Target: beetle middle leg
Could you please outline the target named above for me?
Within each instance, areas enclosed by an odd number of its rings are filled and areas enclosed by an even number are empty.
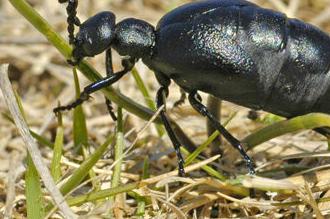
[[[109,48],[106,52],[105,60],[106,68],[107,77],[109,77],[114,74],[113,71],[112,59],[112,55],[111,48]],[[105,98],[105,103],[107,107],[107,109],[110,115],[113,120],[114,121],[118,120],[114,112],[111,100],[106,97]]]
[[[243,157],[247,165],[249,172],[249,174],[254,175],[255,173],[254,164],[252,160],[247,154],[243,147],[242,143],[230,134],[216,119],[209,111],[201,102],[201,98],[197,91],[192,91],[194,92],[190,92],[188,98],[190,103],[196,111],[197,111],[202,115],[208,118],[211,123],[226,139],[232,146],[238,150]]]
[[[167,98],[169,92],[168,90],[168,86],[161,86],[157,93],[156,100],[157,104],[157,108],[159,108],[164,105],[164,107],[160,112],[160,116],[163,122],[164,126],[171,141],[174,147],[175,151],[177,155],[179,176],[183,176],[185,175],[184,166],[184,160],[180,151],[180,149],[181,145],[174,132],[171,126],[168,118],[167,118],[165,106],[166,102],[166,96]]]

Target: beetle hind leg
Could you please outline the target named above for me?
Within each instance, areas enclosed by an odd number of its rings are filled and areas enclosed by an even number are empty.
[[[202,115],[208,118],[211,123],[226,139],[233,147],[239,151],[246,163],[250,175],[255,175],[255,173],[254,164],[252,160],[247,154],[243,147],[242,143],[230,134],[216,119],[209,111],[201,102],[201,98],[199,94],[195,91],[194,91],[190,93],[189,94],[188,98],[190,103],[196,111],[197,111]]]

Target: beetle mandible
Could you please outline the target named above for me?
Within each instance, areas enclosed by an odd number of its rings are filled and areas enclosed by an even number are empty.
[[[145,21],[132,18],[125,19],[116,24],[114,13],[107,11],[98,13],[81,24],[76,16],[77,0],[59,0],[63,2],[69,1],[67,9],[69,15],[68,20],[70,41],[74,47],[71,63],[75,64],[85,57],[92,57],[107,50],[107,77],[86,87],[77,100],[69,105],[54,109],[55,112],[70,109],[80,104],[88,98],[90,94],[114,83],[131,70],[139,58],[153,71],[160,85],[157,95],[157,107],[163,106],[169,93],[168,86],[172,80],[177,84],[187,93],[190,104],[202,115],[208,118],[212,124],[241,154],[246,162],[250,174],[255,174],[253,162],[246,153],[241,143],[222,126],[202,103],[198,91],[206,92],[222,99],[247,107],[258,110],[264,110],[285,117],[291,117],[312,112],[321,112],[330,113],[330,71],[330,36],[315,27],[300,20],[287,18],[285,14],[268,9],[265,9],[245,0],[212,0],[202,1],[186,4],[171,11],[160,20],[156,28]],[[160,115],[177,154],[179,167],[179,175],[184,175],[184,161],[179,150],[181,145],[171,127],[164,108]],[[116,73],[112,73],[111,52],[111,47],[124,57],[122,63],[124,69]],[[75,37],[73,33],[74,25],[79,26],[79,31]]]

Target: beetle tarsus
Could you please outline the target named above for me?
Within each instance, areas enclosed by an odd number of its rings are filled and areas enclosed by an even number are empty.
[[[90,97],[87,93],[83,92],[79,95],[81,96],[72,103],[68,105],[64,106],[60,106],[53,109],[53,112],[57,115],[59,112],[66,111],[73,109],[80,105],[84,102],[88,100]]]
[[[178,162],[178,172],[181,177],[185,176],[184,164],[184,160],[180,151],[180,149],[181,145],[176,136],[171,126],[168,118],[167,118],[165,106],[164,107],[160,112],[160,116],[163,122],[164,126],[173,145],[177,156]],[[157,93],[156,101],[157,103],[157,108],[159,108],[165,104],[165,100],[168,95],[168,87],[161,86]]]
[[[253,175],[255,174],[254,165],[253,161],[252,160],[247,154],[242,145],[242,143],[229,133],[215,118],[201,102],[201,98],[199,94],[195,91],[194,91],[190,93],[189,94],[188,99],[193,108],[202,115],[208,118],[211,123],[226,139],[233,147],[239,151],[245,161],[249,171],[249,174]]]
[[[111,100],[110,100],[105,97],[105,103],[107,107],[108,112],[111,117],[113,121],[117,121],[117,116],[115,115]]]

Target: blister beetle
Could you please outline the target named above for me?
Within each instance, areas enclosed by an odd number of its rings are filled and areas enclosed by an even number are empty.
[[[296,19],[287,18],[285,14],[271,10],[262,8],[245,0],[212,0],[202,1],[186,4],[171,11],[160,20],[156,28],[142,20],[131,18],[125,19],[116,24],[113,12],[101,12],[90,18],[80,25],[75,13],[77,5],[77,0],[69,0],[68,10],[69,36],[74,47],[73,54],[73,63],[79,62],[82,58],[99,54],[107,50],[107,77],[86,87],[79,98],[73,103],[67,106],[56,108],[55,112],[70,109],[86,100],[91,93],[114,83],[131,70],[137,60],[141,59],[153,71],[160,85],[157,95],[157,106],[162,107],[169,92],[168,87],[172,79],[177,84],[187,93],[190,104],[202,115],[208,118],[213,126],[241,153],[247,164],[250,174],[254,174],[254,164],[244,150],[242,144],[225,129],[214,117],[202,103],[197,91],[202,91],[231,102],[257,110],[262,109],[287,118],[312,112],[330,112],[330,71],[330,36],[313,26]],[[179,166],[179,174],[184,176],[183,159],[179,150],[180,144],[170,126],[165,110],[161,110],[160,115],[177,154]],[[111,48],[117,51],[121,56],[126,57],[122,62],[124,69],[118,73],[112,74]],[[76,37],[72,34],[74,25],[78,25],[80,29]]]

